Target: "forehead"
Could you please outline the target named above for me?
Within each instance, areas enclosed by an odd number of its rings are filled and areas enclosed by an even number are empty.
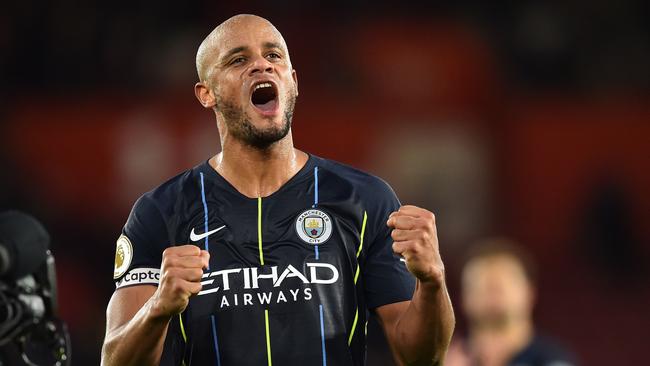
[[[463,280],[472,282],[476,279],[488,275],[508,276],[508,277],[521,275],[521,276],[525,277],[524,269],[521,263],[515,258],[509,255],[503,254],[494,255],[486,257],[476,258],[467,263],[463,271]]]
[[[224,24],[218,35],[215,43],[217,54],[221,55],[228,52],[234,48],[241,47],[252,48],[261,47],[269,43],[275,43],[281,45],[282,49],[286,49],[286,45],[282,36],[276,28],[270,23],[262,19],[244,19],[232,23]]]

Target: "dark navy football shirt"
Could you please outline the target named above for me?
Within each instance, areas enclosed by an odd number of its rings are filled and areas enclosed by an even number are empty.
[[[509,366],[573,366],[577,365],[575,357],[556,341],[550,337],[544,336],[536,335],[527,346],[512,358],[508,363]]]
[[[136,285],[158,285],[162,253],[165,248],[175,245],[193,244],[210,252],[210,267],[204,271],[202,292],[191,298],[186,310],[171,321],[165,343],[161,365],[365,365],[366,327],[369,311],[383,305],[412,299],[414,279],[398,256],[393,253],[390,229],[385,225],[389,214],[399,208],[400,204],[391,188],[381,179],[339,163],[310,155],[306,165],[276,192],[267,197],[249,198],[241,194],[206,162],[173,178],[137,200],[118,241],[114,277],[118,288]]]

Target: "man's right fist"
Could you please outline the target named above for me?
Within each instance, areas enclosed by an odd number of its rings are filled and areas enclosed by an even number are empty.
[[[162,254],[161,276],[158,288],[153,296],[154,300],[154,308],[157,315],[163,317],[170,317],[182,313],[187,306],[190,297],[199,293],[202,287],[201,282],[203,273],[203,269],[208,267],[209,263],[209,253],[194,245],[168,247]]]

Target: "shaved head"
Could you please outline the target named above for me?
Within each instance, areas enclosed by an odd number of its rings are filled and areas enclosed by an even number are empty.
[[[246,31],[252,27],[258,28],[260,27],[265,28],[270,32],[274,33],[281,42],[280,46],[287,51],[288,58],[288,50],[284,39],[281,34],[273,24],[266,19],[256,15],[248,14],[239,14],[228,19],[220,24],[203,40],[198,49],[196,56],[196,67],[198,76],[200,81],[204,81],[208,79],[210,67],[217,63],[220,57],[223,53],[228,52],[226,41],[231,38],[235,34]]]
[[[196,56],[196,66],[199,80],[195,85],[195,94],[201,104],[215,112],[223,147],[232,141],[260,149],[265,149],[290,136],[291,121],[298,91],[297,75],[291,64],[285,40],[277,29],[267,20],[259,16],[245,14],[233,16],[216,27],[201,43]]]

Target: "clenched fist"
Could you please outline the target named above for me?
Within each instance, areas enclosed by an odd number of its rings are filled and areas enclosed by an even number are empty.
[[[191,296],[198,294],[201,290],[202,286],[200,282],[203,274],[203,269],[208,267],[209,263],[209,253],[193,245],[184,245],[167,248],[162,254],[161,276],[158,288],[153,296],[156,312],[160,317],[170,317],[182,313],[187,306]]]
[[[392,248],[395,253],[403,257],[410,272],[421,281],[441,285],[444,281],[444,266],[440,255],[434,214],[427,210],[415,206],[405,205],[398,210],[390,214],[387,224],[392,230],[391,235],[394,241]]]

